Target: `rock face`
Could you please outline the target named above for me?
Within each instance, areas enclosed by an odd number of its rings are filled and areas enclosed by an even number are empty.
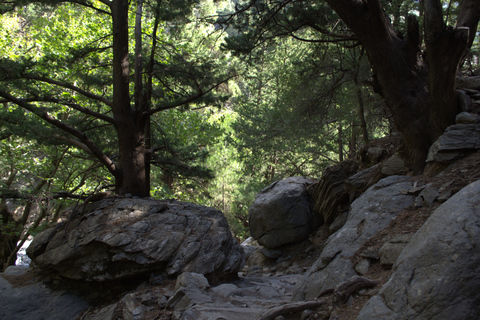
[[[462,319],[480,319],[480,253],[480,181],[476,181],[461,190],[436,210],[414,236],[402,252],[393,267],[393,272],[389,280],[382,288],[377,296],[372,297],[363,309],[357,319],[361,320],[372,319],[398,320],[402,319],[441,319],[445,320]]]
[[[10,266],[4,273],[0,275],[0,319],[7,320],[41,319],[56,320],[68,320],[75,319],[79,316],[81,312],[88,308],[89,304],[82,298],[73,294],[58,291],[54,292],[47,288],[41,283],[35,282],[35,276],[30,274],[31,272],[27,267]]]
[[[449,163],[461,157],[470,152],[480,148],[480,124],[456,124],[448,127],[443,135],[439,137],[437,141],[430,147],[427,162]]]
[[[310,204],[306,190],[306,187],[314,182],[313,180],[301,177],[292,177],[284,180],[275,182],[258,193],[256,197],[255,201],[249,210],[249,223],[251,236],[258,241],[258,243],[268,248],[275,248],[286,244],[298,242],[306,239],[309,235],[320,222],[320,218],[314,214],[310,208]]]
[[[93,281],[105,281],[137,276],[153,272],[166,273],[170,275],[177,275],[185,271],[195,272],[214,277],[220,277],[231,274],[235,274],[244,266],[244,251],[233,239],[226,220],[221,211],[188,203],[172,201],[162,201],[135,199],[106,199],[88,205],[83,212],[81,208],[73,211],[69,221],[47,230],[37,235],[27,250],[28,255],[42,268],[55,270],[62,276],[71,279]]]
[[[413,186],[411,178],[403,176],[390,176],[380,181],[368,189],[365,193],[352,203],[348,219],[343,227],[329,237],[320,256],[314,264],[306,273],[303,279],[297,285],[294,295],[294,300],[312,300],[318,297],[321,292],[332,288],[356,275],[353,264],[350,259],[358,249],[378,231],[388,226],[392,219],[405,208],[413,204],[415,197],[404,193]]]

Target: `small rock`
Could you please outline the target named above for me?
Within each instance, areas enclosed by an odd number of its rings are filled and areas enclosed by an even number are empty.
[[[453,195],[453,191],[451,190],[449,190],[443,193],[439,196],[438,196],[437,200],[441,203],[445,202],[446,201]]]
[[[218,286],[211,289],[214,292],[218,295],[222,297],[227,298],[233,295],[239,291],[239,289],[236,285],[228,283],[224,284],[222,284]]]
[[[248,238],[241,243],[242,246],[258,246],[258,242],[252,237],[250,237]]]
[[[161,308],[165,308],[167,305],[168,300],[167,299],[164,295],[160,295],[157,299],[157,303],[160,309]]]
[[[389,240],[383,244],[379,250],[380,261],[381,265],[385,268],[390,269],[395,262],[402,251],[408,243],[413,235],[411,234],[401,234]]]
[[[150,293],[145,293],[140,296],[140,297],[142,304],[147,305],[145,306],[150,306],[156,304],[158,299]]]
[[[177,311],[179,310],[183,310],[196,303],[210,303],[212,300],[212,298],[200,289],[192,285],[187,286],[189,287],[182,287],[176,291],[174,295],[168,300],[167,306],[169,309],[173,309]]]
[[[186,287],[190,285],[192,285],[199,288],[200,289],[206,289],[210,287],[210,285],[208,281],[204,275],[202,274],[195,273],[191,272],[184,272],[177,278],[175,286],[175,290],[177,290],[181,287]]]
[[[397,152],[394,154],[386,161],[381,170],[381,174],[382,173],[388,176],[395,175],[403,175],[407,173],[409,169],[405,166],[404,161]]]
[[[370,259],[379,260],[378,250],[374,249],[370,247],[368,248],[359,255],[362,256],[362,257]]]
[[[456,117],[456,124],[474,124],[478,122],[480,117],[476,114],[474,114],[467,112],[460,112]]]
[[[415,208],[419,208],[422,207],[423,203],[423,198],[420,196],[419,196],[415,198],[414,203]]]
[[[462,90],[457,90],[458,96],[459,105],[459,109],[465,111],[469,110],[471,107],[471,100],[469,96],[467,95],[466,91]]]
[[[365,258],[361,260],[355,265],[355,271],[361,275],[365,275],[368,271],[370,266],[370,262],[369,259]]]
[[[425,189],[426,185],[421,185],[423,186],[415,186],[415,187],[408,190],[408,194],[415,195],[419,194],[421,191]]]
[[[281,250],[277,250],[271,249],[264,247],[260,247],[259,251],[266,257],[270,259],[275,259],[281,256],[282,255],[282,251]]]
[[[439,195],[439,192],[437,191],[429,184],[421,191],[420,196],[422,197],[423,201],[423,203],[427,206],[431,206],[435,200],[436,200]]]
[[[348,216],[348,211],[346,211],[339,214],[330,226],[329,229],[330,232],[333,233],[339,230],[344,225],[347,220]]]

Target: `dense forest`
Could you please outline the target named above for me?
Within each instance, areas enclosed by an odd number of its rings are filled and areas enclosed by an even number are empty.
[[[480,10],[479,1],[411,0],[403,1],[351,0],[304,1],[236,0],[136,0],[0,0],[0,163],[0,262],[9,264],[17,242],[57,221],[64,208],[80,203],[93,195],[105,192],[130,197],[172,198],[218,208],[225,214],[237,238],[247,237],[248,210],[257,192],[274,181],[292,176],[320,177],[324,168],[353,156],[361,147],[378,138],[397,134],[403,138],[406,161],[415,175],[422,172],[429,146],[454,120],[457,110],[457,98],[454,85],[457,73],[473,75],[478,68],[480,45],[476,36]]]

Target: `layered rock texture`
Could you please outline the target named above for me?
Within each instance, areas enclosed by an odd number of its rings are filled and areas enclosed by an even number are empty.
[[[403,191],[412,188],[413,184],[411,177],[399,176],[391,176],[380,181],[368,189],[365,193],[352,203],[350,212],[347,220],[343,227],[329,237],[320,256],[297,285],[294,296],[295,300],[310,300],[315,299],[323,292],[330,289],[356,275],[353,263],[350,259],[361,246],[380,230],[388,226],[391,220],[395,218],[397,214],[407,207],[413,204],[415,197],[404,193]]]
[[[172,201],[160,201],[136,199],[105,199],[72,211],[67,221],[37,235],[26,252],[37,265],[44,269],[54,270],[64,277],[77,280],[97,281],[98,282],[133,277],[154,272],[176,275],[188,271],[204,274],[213,277],[221,277],[235,274],[242,269],[244,262],[244,253],[242,247],[235,242],[225,218],[221,212],[214,209],[187,203]]]

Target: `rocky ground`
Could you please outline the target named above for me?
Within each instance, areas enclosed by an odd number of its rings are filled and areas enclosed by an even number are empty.
[[[62,319],[62,311],[69,302],[80,310],[84,308],[76,317],[82,320],[124,319],[168,320],[173,319],[216,319],[220,320],[255,319],[260,315],[262,320],[301,319],[355,319],[369,298],[377,294],[390,275],[390,266],[382,266],[379,261],[371,264],[367,272],[362,276],[376,282],[375,287],[362,289],[353,294],[344,304],[339,299],[338,291],[326,290],[316,300],[304,302],[293,302],[292,297],[295,285],[303,274],[313,265],[321,253],[326,239],[329,233],[321,228],[317,233],[302,243],[294,246],[284,252],[282,258],[264,261],[263,265],[246,267],[239,274],[239,278],[226,281],[211,281],[204,284],[191,286],[188,281],[182,284],[172,279],[152,276],[151,281],[131,284],[128,294],[121,290],[115,291],[115,286],[91,288],[80,282],[65,282],[60,277],[41,273],[34,269],[13,270],[10,274],[4,273],[0,282],[0,290],[13,290],[27,287],[31,288],[29,301],[26,306],[17,304],[16,308],[4,307],[5,313],[0,318],[7,320],[25,318],[22,310],[35,308],[34,300],[40,304],[37,309],[48,305],[41,298],[49,288],[60,294],[54,299],[64,299],[66,290],[83,296],[87,301],[75,299],[47,306],[53,316],[48,319]],[[439,201],[423,201],[407,208],[397,215],[385,229],[379,231],[352,256],[351,260],[355,263],[361,260],[364,253],[370,249],[374,251],[387,241],[402,235],[411,235],[419,229],[437,207],[450,196],[472,182],[480,179],[480,152],[476,152],[450,165],[437,166],[428,166],[425,175],[414,177],[415,185],[419,190],[427,185],[438,192]],[[184,313],[182,307],[192,302],[197,305]],[[125,288],[125,283],[120,288]]]
[[[236,285],[238,290],[246,289],[247,295],[250,289],[257,292],[265,288],[271,287],[273,283],[281,283],[286,278],[293,282],[313,264],[323,250],[323,245],[328,233],[320,231],[306,242],[290,248],[290,259],[281,261],[281,259],[270,264],[266,262],[262,268],[256,267],[246,268],[240,274],[240,278],[232,283]],[[339,303],[337,296],[332,292],[327,292],[317,299],[318,306],[301,306],[290,313],[285,313],[286,309],[278,311],[281,316],[272,317],[271,319],[336,319],[346,320],[355,319],[369,298],[377,293],[390,276],[389,266],[381,266],[379,262],[371,265],[365,277],[378,283],[374,288],[361,290],[355,294],[345,303]],[[480,152],[476,152],[450,165],[428,167],[424,175],[414,177],[415,185],[419,187],[429,185],[435,190],[442,194],[452,195],[472,182],[480,179]],[[445,199],[431,203],[423,202],[409,207],[402,212],[392,221],[388,227],[380,231],[358,250],[352,259],[355,263],[360,259],[360,253],[364,252],[366,248],[377,249],[387,240],[403,234],[413,234],[420,228],[430,215]],[[285,290],[279,295],[273,295],[274,301],[266,302],[272,298],[267,292],[263,299],[264,307],[272,308],[288,304],[291,297],[293,288],[283,282],[283,285],[277,285]],[[167,309],[158,310],[145,319],[174,319],[174,312]],[[252,295],[253,299],[262,300],[261,295]],[[232,315],[224,314],[224,319],[234,319]],[[230,295],[231,303],[236,304],[240,303],[237,299],[232,299]],[[253,302],[245,297],[245,305]],[[173,282],[170,291],[173,292]],[[155,290],[153,287],[145,290]]]
[[[451,196],[469,184],[480,179],[480,152],[476,152],[448,166],[427,168],[426,173],[415,178],[419,185],[425,185],[431,183],[436,190],[450,191]],[[359,261],[359,253],[364,251],[366,247],[377,248],[388,239],[390,239],[402,234],[408,234],[415,233],[441,203],[436,202],[429,206],[410,207],[405,210],[386,228],[379,232],[359,250],[353,259]],[[346,304],[342,305],[334,305],[333,298],[330,294],[330,304],[335,307],[336,319],[343,320],[354,320],[371,295],[375,294],[388,279],[390,275],[390,270],[381,266],[377,263],[372,265],[370,269],[364,276],[377,282],[378,284],[373,290],[365,291],[364,294],[357,295]]]

